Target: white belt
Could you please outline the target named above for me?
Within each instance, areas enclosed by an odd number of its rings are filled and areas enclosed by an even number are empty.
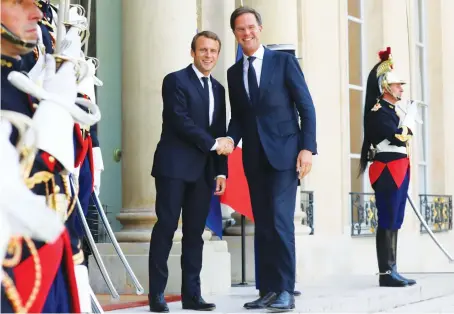
[[[385,139],[376,146],[376,153],[385,152],[389,152],[405,154],[406,156],[407,152],[407,148],[404,146],[402,147],[394,145],[391,145],[389,140]]]

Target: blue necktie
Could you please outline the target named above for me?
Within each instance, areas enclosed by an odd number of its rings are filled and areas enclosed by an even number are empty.
[[[248,74],[248,82],[249,96],[252,104],[256,104],[257,101],[258,103],[259,93],[259,87],[257,82],[257,78],[255,70],[253,66],[253,61],[257,58],[253,56],[252,56],[248,58],[249,63]]]

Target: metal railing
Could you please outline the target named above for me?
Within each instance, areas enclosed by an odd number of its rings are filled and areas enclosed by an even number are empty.
[[[312,191],[301,191],[301,210],[306,213],[306,217],[302,219],[302,224],[305,225],[309,226],[311,229],[310,235],[314,235],[314,192]]]
[[[430,228],[431,232],[446,232],[452,230],[453,226],[453,220],[452,195],[441,195],[419,194],[420,202],[420,212],[426,223]],[[427,232],[421,223],[420,230],[421,233],[427,233]]]
[[[362,193],[350,192],[351,204],[351,236],[369,236],[374,235],[378,223],[377,212],[375,197],[373,193]]]

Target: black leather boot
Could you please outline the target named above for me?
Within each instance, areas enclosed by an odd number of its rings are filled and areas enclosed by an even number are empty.
[[[379,272],[379,285],[382,287],[403,287],[408,286],[408,282],[399,277],[398,273],[395,270],[396,261],[395,256],[395,251],[393,247],[393,237],[392,235],[393,231],[379,228],[377,228],[376,239],[376,245],[377,257]]]
[[[397,244],[398,230],[394,230],[393,232],[392,230],[392,242],[394,253],[395,260],[397,261]],[[407,281],[409,286],[416,284],[416,281],[412,279],[408,279],[399,274],[397,270],[397,266],[396,263],[394,269],[399,277],[403,280]]]

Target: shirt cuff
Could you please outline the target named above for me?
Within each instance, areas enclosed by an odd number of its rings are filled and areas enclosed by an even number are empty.
[[[216,143],[212,146],[211,151],[213,151],[217,149],[218,145],[218,141],[216,138],[215,142]]]
[[[218,178],[222,178],[226,179],[226,175],[218,175],[217,177],[216,175],[216,180]]]

